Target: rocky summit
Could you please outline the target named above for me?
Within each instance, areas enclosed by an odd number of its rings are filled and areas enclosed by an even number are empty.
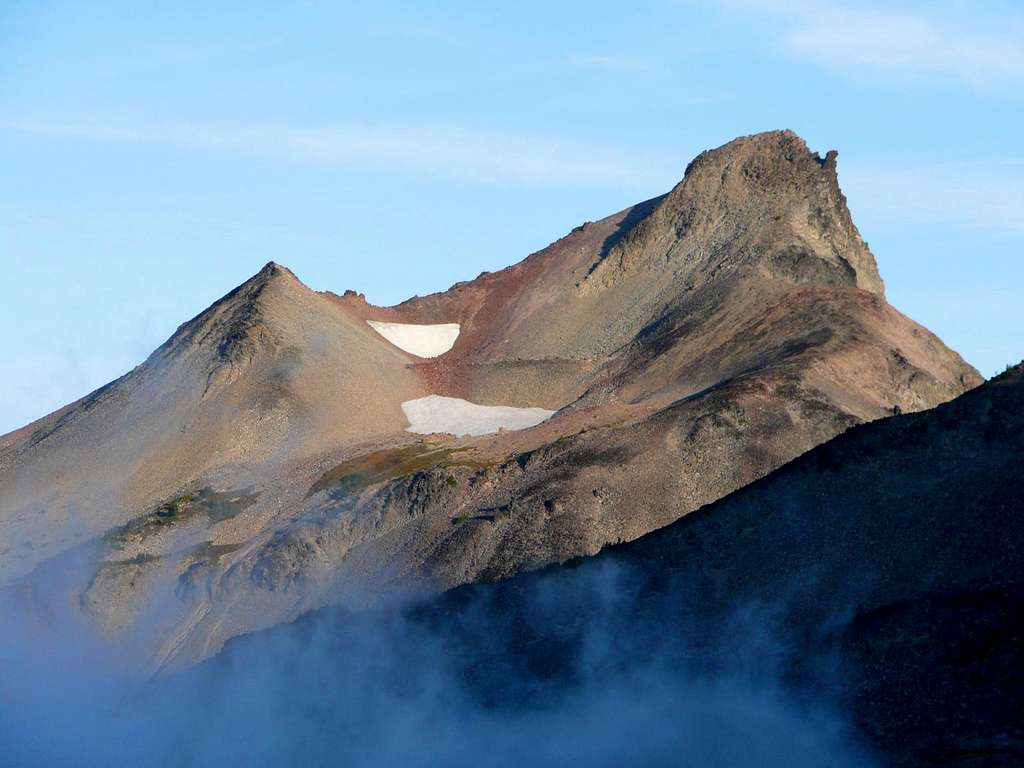
[[[45,626],[72,620],[96,629],[135,663],[150,671],[184,668],[216,652],[228,639],[330,604],[359,609],[399,592],[443,590],[470,582],[498,580],[634,540],[742,488],[857,424],[934,407],[981,384],[980,375],[927,330],[889,306],[874,256],[852,222],[836,176],[836,152],[821,157],[790,131],[744,137],[699,155],[669,193],[581,227],[513,266],[392,307],[373,307],[358,292],[316,292],[274,262],[186,324],[137,368],[86,397],[0,440],[0,588]]]

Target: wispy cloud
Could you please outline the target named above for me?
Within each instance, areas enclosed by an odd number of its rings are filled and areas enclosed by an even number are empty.
[[[353,167],[405,174],[438,176],[476,183],[567,184],[593,184],[651,191],[664,188],[677,181],[687,158],[669,158],[646,151],[544,136],[508,134],[453,125],[366,125],[331,128],[303,128],[276,126],[203,125],[129,125],[100,122],[54,122],[8,121],[2,125],[8,129],[40,135],[126,144],[175,146],[205,151],[227,152],[324,165]]]
[[[855,214],[862,213],[875,217],[909,223],[930,224],[947,224],[1024,234],[1024,159],[999,159],[986,161],[945,163],[927,166],[896,167],[884,166],[840,169],[841,182]]]
[[[406,175],[437,177],[482,184],[563,185],[597,185],[649,192],[667,189],[679,179],[688,156],[683,152],[677,156],[553,138],[473,130],[457,126],[388,126],[306,129],[289,127],[199,126],[117,126],[108,123],[62,122],[6,122],[0,127],[39,135],[134,145],[172,146],[203,152],[220,152],[331,167],[347,167]],[[1024,159],[1009,158],[916,165],[899,164],[840,166],[841,182],[856,213],[924,223],[943,222],[984,229],[1024,232]]]
[[[867,4],[816,0],[721,0],[727,8],[760,13],[779,23],[777,44],[788,54],[826,67],[845,71],[860,77],[881,75],[900,78],[939,77],[977,86],[1002,86],[1024,82],[1024,22],[1020,17],[1010,18],[993,5],[980,2],[972,5],[970,17],[954,17],[942,12],[941,6],[934,6],[927,11],[896,10]]]

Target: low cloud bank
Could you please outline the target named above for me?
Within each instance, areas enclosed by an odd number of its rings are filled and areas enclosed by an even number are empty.
[[[0,751],[7,766],[118,765],[158,766],[291,765],[401,766],[410,765],[481,766],[643,765],[746,766],[866,766],[865,757],[852,747],[841,721],[825,707],[793,699],[779,684],[778,654],[769,632],[748,614],[729,631],[701,642],[702,627],[679,625],[675,616],[652,624],[637,624],[629,572],[617,566],[571,571],[531,581],[513,605],[482,589],[464,591],[422,604],[354,614],[332,609],[232,643],[221,656],[181,675],[154,681],[136,680],[79,628],[41,634],[7,615],[0,653]]]

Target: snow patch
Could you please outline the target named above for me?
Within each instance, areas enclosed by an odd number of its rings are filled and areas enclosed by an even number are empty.
[[[419,357],[435,357],[445,353],[452,348],[460,332],[460,325],[456,323],[434,324],[408,324],[367,320],[368,324],[387,340],[404,351]]]
[[[549,419],[556,412],[540,408],[525,408],[506,406],[488,406],[476,404],[459,398],[432,395],[404,402],[400,405],[410,424],[406,431],[418,434],[449,433],[458,436],[476,436],[498,432],[500,430],[519,430],[529,428]]]

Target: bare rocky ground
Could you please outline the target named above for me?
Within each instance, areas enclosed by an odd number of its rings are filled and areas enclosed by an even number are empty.
[[[499,579],[640,537],[742,487],[858,423],[935,406],[981,383],[977,373],[933,335],[888,305],[873,256],[853,225],[837,181],[834,152],[820,158],[790,131],[741,138],[698,157],[670,193],[580,228],[514,266],[390,308],[373,307],[357,294],[316,293],[273,262],[182,328],[144,363],[117,381],[0,441],[0,580],[44,626],[58,613],[80,617],[151,670],[186,666],[215,652],[231,636],[285,621],[325,604],[363,607],[396,590],[442,590],[471,581]],[[478,403],[556,409],[554,418],[531,429],[469,439],[408,434],[400,403],[434,393]],[[365,321],[460,324],[461,332],[450,352],[428,361],[407,355],[374,332]]]

